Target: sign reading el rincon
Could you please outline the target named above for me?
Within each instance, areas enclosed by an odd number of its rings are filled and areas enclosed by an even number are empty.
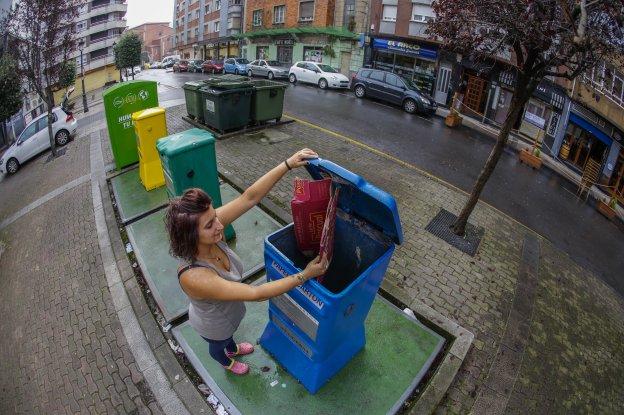
[[[152,81],[133,80],[125,82],[112,87],[105,91],[103,95],[106,118],[111,146],[117,170],[138,162],[138,156],[135,133],[132,123],[132,113],[142,110],[158,106],[157,83]]]

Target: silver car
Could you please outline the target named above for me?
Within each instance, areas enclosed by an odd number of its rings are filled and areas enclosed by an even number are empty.
[[[248,76],[265,76],[269,79],[278,78],[288,78],[289,70],[289,66],[285,66],[278,61],[256,60],[248,64]]]

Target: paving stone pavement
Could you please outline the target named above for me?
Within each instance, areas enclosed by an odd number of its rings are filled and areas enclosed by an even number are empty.
[[[114,308],[100,256],[91,193],[91,182],[87,181],[55,197],[15,221],[0,232],[0,244],[3,248],[0,257],[0,310],[3,320],[1,324],[3,334],[0,338],[0,414],[39,414],[76,413],[113,414],[122,413],[137,414],[162,413],[151,393],[130,351]],[[67,155],[45,164],[45,154],[25,165],[21,172],[0,182],[0,211],[3,217],[8,216],[65,183],[89,173],[89,140],[82,135],[67,146]]]
[[[476,339],[437,413],[470,413],[480,389],[484,385],[506,329],[512,304],[516,288],[524,237],[531,231],[493,208],[480,203],[471,218],[472,223],[486,229],[478,254],[474,257],[466,256],[423,229],[442,207],[457,215],[466,199],[466,195],[404,164],[325,132],[300,123],[292,123],[278,128],[289,137],[273,145],[263,133],[238,136],[219,141],[216,145],[220,171],[247,185],[302,147],[313,148],[321,155],[363,176],[370,182],[394,195],[398,202],[405,240],[396,250],[382,287],[401,297],[419,300],[473,332]],[[624,352],[624,302],[616,293],[538,235],[534,234],[542,246],[538,267],[538,285],[531,320],[526,326],[528,339],[526,350],[518,360],[523,365],[512,374],[517,377],[505,411],[515,413],[581,413],[592,407],[601,413],[622,413],[624,402]],[[289,212],[293,178],[308,175],[302,170],[289,173],[267,196],[272,202]],[[182,106],[168,109],[167,122],[171,134],[191,127],[180,118],[186,111]]]

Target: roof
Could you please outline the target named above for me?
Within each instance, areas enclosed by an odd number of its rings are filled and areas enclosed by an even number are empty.
[[[354,40],[359,38],[358,34],[353,33],[342,27],[321,27],[308,26],[304,27],[288,28],[265,29],[255,30],[232,36],[234,38],[247,38],[270,37],[294,34],[322,34],[330,36],[333,36],[345,39],[352,39]]]

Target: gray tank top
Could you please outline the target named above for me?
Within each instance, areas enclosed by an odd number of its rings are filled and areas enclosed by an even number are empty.
[[[199,300],[188,297],[190,301],[189,310],[189,323],[201,336],[213,340],[223,340],[227,339],[234,334],[246,312],[244,302],[237,301]],[[201,261],[195,261],[193,265],[209,268],[215,271],[220,277],[230,281],[241,282],[243,273],[243,265],[240,259],[229,247],[225,242],[221,241],[216,244],[225,252],[229,260],[230,266],[230,272],[226,271],[207,262]]]

